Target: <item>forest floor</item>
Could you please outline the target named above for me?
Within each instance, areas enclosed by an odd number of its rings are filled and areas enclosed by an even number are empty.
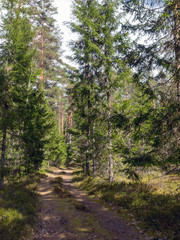
[[[73,183],[73,169],[61,169],[53,168],[47,173],[47,177],[42,180],[39,186],[40,206],[39,215],[36,228],[34,233],[33,240],[91,240],[95,239],[102,240],[137,240],[146,239],[144,235],[141,234],[123,221],[123,219],[114,213],[88,197],[85,193],[77,188]]]

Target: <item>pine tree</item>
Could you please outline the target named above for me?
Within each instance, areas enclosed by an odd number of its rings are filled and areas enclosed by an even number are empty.
[[[55,20],[54,15],[57,14],[57,8],[53,6],[53,2],[48,0],[44,0],[42,1],[30,2],[31,11],[32,11],[33,24],[36,29],[36,35],[34,39],[34,43],[37,48],[36,59],[37,68],[42,70],[39,79],[39,87],[45,90],[45,94],[48,96],[49,100],[54,107],[55,96],[51,93],[51,89],[55,89],[56,87],[55,93],[57,89],[57,84],[60,80],[61,71],[61,62],[62,64],[61,57],[61,34]]]

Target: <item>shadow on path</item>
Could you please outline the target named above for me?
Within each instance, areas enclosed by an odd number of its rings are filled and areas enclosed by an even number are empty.
[[[97,216],[97,217],[104,228],[110,232],[111,232],[117,236],[115,239],[120,240],[141,240],[146,238],[144,236],[144,238],[135,230],[124,222],[121,217],[117,216],[113,213],[111,211],[90,199],[84,192],[76,188],[72,182],[73,178],[73,169],[63,169],[61,173],[61,176],[63,180],[64,187],[68,190],[69,190],[76,200],[84,204],[88,211]]]

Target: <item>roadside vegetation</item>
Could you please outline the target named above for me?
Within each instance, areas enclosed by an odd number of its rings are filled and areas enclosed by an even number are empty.
[[[38,195],[36,191],[37,185],[44,175],[39,173],[35,173],[35,174],[27,176],[15,181],[9,183],[4,186],[3,190],[0,191],[0,240],[12,240],[30,239],[33,229],[34,224],[35,226],[38,203]]]
[[[179,187],[180,179],[180,175],[174,175],[164,176],[163,181],[161,176],[152,180],[145,174],[141,181],[133,181],[123,177],[118,176],[115,181],[111,184],[101,178],[84,178],[82,173],[75,171],[74,180],[79,187],[86,191],[89,195],[93,196],[98,200],[112,208],[119,214],[124,217],[125,220],[132,223],[139,229],[147,234],[152,235],[157,239],[161,239],[176,240],[180,239],[180,231],[179,233],[180,225],[179,219],[180,213],[180,208],[179,204],[180,200],[180,191]],[[153,171],[151,178],[155,174]]]

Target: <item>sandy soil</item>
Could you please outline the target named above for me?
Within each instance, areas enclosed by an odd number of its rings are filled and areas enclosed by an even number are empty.
[[[123,221],[124,220],[112,212],[91,199],[82,191],[76,188],[72,182],[72,178],[73,169],[66,169],[60,170],[56,168],[52,168],[52,173],[48,173],[46,178],[41,181],[39,188],[39,192],[41,207],[36,229],[33,240],[89,240],[97,239],[95,240],[139,240],[146,239],[142,235]],[[52,180],[61,176],[63,179],[63,186],[71,193],[72,197],[62,198],[53,192],[53,187]]]

